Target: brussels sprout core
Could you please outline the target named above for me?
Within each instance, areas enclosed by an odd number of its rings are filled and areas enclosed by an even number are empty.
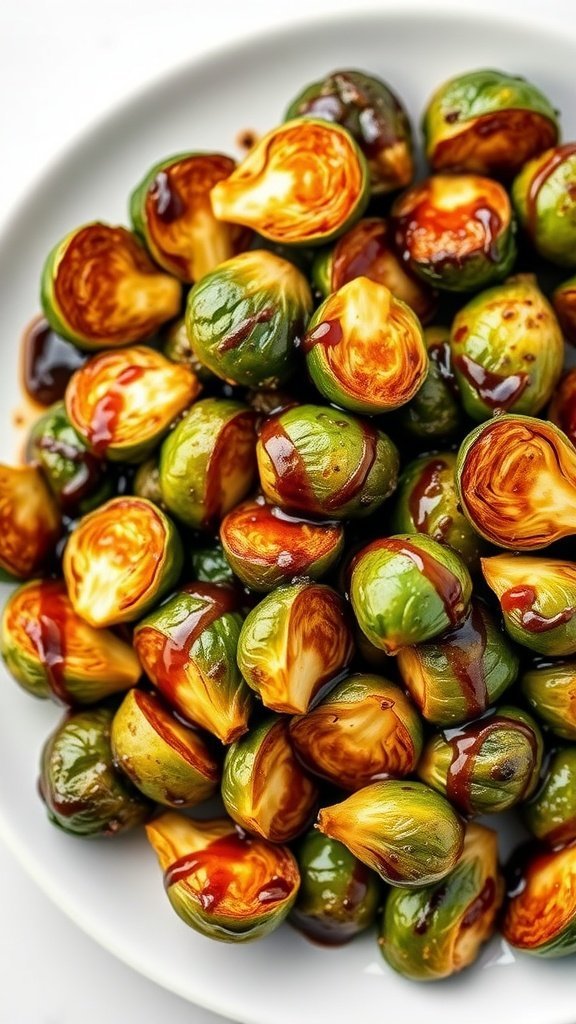
[[[0,464],[0,570],[17,579],[27,579],[41,572],[45,567],[61,532],[62,524],[59,510],[39,470],[33,467],[11,467]]]
[[[504,937],[513,946],[525,952],[547,957],[567,956],[576,952],[576,843],[552,852],[542,852],[535,848],[533,854],[525,862],[516,892],[508,902],[502,926]]]

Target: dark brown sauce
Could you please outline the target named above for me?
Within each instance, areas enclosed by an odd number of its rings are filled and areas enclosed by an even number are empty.
[[[448,386],[453,393],[458,394],[458,385],[452,367],[452,359],[450,346],[448,341],[429,346],[428,354],[431,361],[437,366],[441,378]]]
[[[72,512],[85,497],[94,492],[95,488],[103,478],[105,470],[103,464],[90,452],[80,449],[57,438],[49,436],[43,436],[36,441],[36,445],[41,449],[57,455],[71,462],[77,467],[75,473],[62,489],[60,493],[60,499],[64,512]]]
[[[343,332],[339,320],[335,319],[333,320],[323,321],[316,326],[312,331],[307,333],[302,340],[302,347],[305,352],[310,352],[316,345],[320,343],[325,347],[335,347],[340,344],[343,338]]]
[[[504,716],[492,714],[480,722],[466,726],[451,733],[443,732],[452,749],[452,758],[446,782],[446,795],[455,806],[467,813],[472,813],[471,798],[471,779],[475,759],[479,754],[485,741],[495,729],[511,728],[522,734],[528,742],[535,764],[537,757],[537,740],[531,728],[522,721]],[[507,781],[503,773],[497,777],[499,781]],[[526,789],[531,783],[530,773],[526,780]],[[509,779],[513,774],[514,770],[511,764]]]
[[[365,421],[362,424],[362,452],[357,466],[351,473],[349,479],[339,489],[325,499],[325,507],[329,510],[341,508],[358,496],[363,489],[377,456],[378,432],[372,425]]]
[[[235,348],[247,339],[256,325],[269,322],[273,318],[275,311],[273,307],[267,307],[252,315],[246,318],[242,321],[228,334],[224,336],[217,346],[217,352],[223,353]]]
[[[149,190],[149,196],[153,203],[154,211],[156,218],[166,224],[171,224],[185,213],[186,205],[171,181],[169,174],[165,171],[160,171],[156,176]]]
[[[64,674],[66,662],[66,639],[65,635],[66,615],[66,599],[63,584],[46,581],[39,584],[39,605],[36,617],[27,617],[24,629],[34,648],[39,660],[46,671],[48,684],[56,700],[66,705],[70,705],[70,695],[64,681]]]
[[[568,158],[576,153],[576,143],[570,143],[556,148],[545,161],[532,178],[530,182],[526,200],[527,229],[532,236],[536,235],[537,223],[537,205],[540,192],[550,175]]]
[[[411,518],[418,532],[428,533],[429,518],[431,513],[435,510],[443,493],[442,474],[447,468],[447,464],[442,459],[436,459],[424,464],[411,490],[408,504]]]
[[[488,370],[465,354],[454,356],[454,364],[485,404],[493,410],[508,410],[520,397],[530,382],[530,375],[523,371],[508,375],[502,375]]]
[[[576,607],[567,607],[553,616],[547,617],[534,610],[534,605],[537,599],[537,593],[534,587],[526,585],[511,588],[504,593],[500,599],[503,611],[507,614],[511,614],[515,612],[520,612],[520,625],[531,633],[542,633],[553,629],[570,621],[576,612]]]
[[[469,614],[463,623],[457,630],[445,635],[442,641],[442,650],[451,670],[462,686],[462,694],[466,699],[468,713],[471,718],[483,713],[489,705],[489,699],[484,662],[487,643],[487,634],[482,611],[474,603]]]
[[[408,540],[393,538],[388,538],[382,541],[377,541],[365,548],[364,552],[373,547],[382,547],[406,556],[411,560],[432,585],[442,602],[448,618],[452,625],[457,625],[461,619],[463,608],[463,597],[460,582],[454,574],[428,553],[412,545]]]
[[[166,640],[163,651],[163,666],[168,682],[172,673],[179,674],[191,660],[191,651],[194,644],[204,630],[224,614],[235,611],[238,607],[238,593],[231,587],[201,582],[192,584],[182,589],[194,596],[204,600],[206,604],[195,611],[191,611],[178,626],[172,627],[170,635]]]
[[[97,455],[104,456],[109,446],[114,443],[119,420],[124,407],[124,397],[122,393],[122,387],[128,386],[143,376],[146,371],[143,366],[129,366],[122,370],[108,392],[100,398],[94,407],[87,432],[88,441],[93,450]]]
[[[354,867],[349,880],[345,896],[342,901],[342,909],[350,916],[348,920],[341,911],[337,911],[341,916],[331,916],[330,911],[316,914],[308,913],[296,906],[290,915],[290,923],[315,944],[331,947],[340,946],[352,940],[361,929],[355,917],[357,912],[362,906],[366,898],[370,881],[370,870],[359,861]]]
[[[496,885],[493,877],[488,877],[485,881],[482,889],[476,898],[469,905],[461,922],[461,928],[466,929],[472,927],[477,921],[481,919],[488,909],[493,906],[496,894]]]
[[[85,363],[87,356],[79,351],[73,344],[60,337],[49,325],[44,317],[38,315],[29,323],[24,332],[21,345],[22,357],[22,377],[25,391],[34,402],[47,407],[63,399],[67,385],[73,373]]]
[[[263,424],[260,435],[260,441],[270,460],[284,501],[297,508],[303,504],[307,507],[316,505],[316,500],[310,488],[307,471],[300,454],[277,416],[267,419]]]

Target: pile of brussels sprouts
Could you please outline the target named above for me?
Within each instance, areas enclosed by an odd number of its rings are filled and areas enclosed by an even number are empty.
[[[576,270],[576,144],[560,144],[557,112],[535,85],[488,69],[461,75],[437,89],[422,119],[429,176],[415,183],[412,131],[403,105],[382,80],[357,71],[339,71],[305,89],[290,105],[284,122],[257,141],[240,164],[218,153],[184,152],[156,164],[131,194],[131,229],[93,222],[71,231],[50,253],[42,277],[43,329],[85,354],[31,430],[26,466],[0,467],[0,566],[20,584],[6,602],[1,625],[1,653],[14,679],[33,696],[55,699],[69,709],[41,752],[40,790],[51,822],[74,836],[114,835],[145,823],[174,911],[204,936],[239,942],[266,935],[285,920],[323,944],[342,944],[379,921],[381,954],[394,969],[416,980],[442,979],[470,964],[498,926],[513,948],[546,957],[576,953],[576,561],[571,560],[576,529],[576,370],[565,370],[565,340],[576,341]],[[531,837],[503,877],[495,832],[477,817],[510,811]],[[220,793],[223,806],[210,819],[185,812]]]

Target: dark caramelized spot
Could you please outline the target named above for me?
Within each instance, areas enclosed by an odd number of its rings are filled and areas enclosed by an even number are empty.
[[[70,705],[70,696],[64,681],[66,658],[66,629],[67,601],[65,590],[61,583],[46,581],[40,584],[37,591],[39,599],[38,609],[36,615],[28,616],[24,630],[32,644],[39,660],[46,672],[49,687],[57,700],[66,705]]]
[[[339,320],[335,320],[323,321],[305,335],[302,341],[302,347],[305,352],[311,351],[316,344],[321,344],[326,347],[335,347],[340,344],[343,338],[343,332]]]
[[[218,353],[224,353],[237,347],[249,337],[255,327],[260,324],[268,323],[275,316],[275,311],[273,307],[267,307],[248,317],[247,317],[237,325],[226,335],[222,339],[217,346]]]
[[[461,928],[466,929],[471,927],[493,906],[496,895],[496,884],[494,878],[490,877],[486,879],[481,891],[474,901],[469,905],[465,914],[461,922]]]
[[[149,195],[154,207],[155,216],[165,224],[169,224],[181,217],[186,207],[175,185],[167,172],[163,170],[158,173],[149,190]]]
[[[444,491],[442,476],[448,468],[447,463],[440,459],[436,459],[428,462],[423,466],[411,490],[409,498],[409,509],[412,520],[418,532],[429,533],[429,525],[430,515],[434,512],[442,498]],[[445,516],[439,520],[435,531],[429,535],[440,541],[444,541],[448,530],[452,524],[451,518]]]
[[[472,605],[470,613],[458,629],[445,635],[442,640],[442,651],[448,662],[452,672],[462,686],[462,694],[466,701],[468,713],[471,718],[483,713],[489,705],[489,698],[484,661],[487,647],[487,633],[483,615],[478,605]]]
[[[437,910],[441,907],[447,892],[447,883],[444,882],[435,889],[418,915],[416,923],[414,927],[414,933],[421,937],[426,934],[432,922],[433,917]]]
[[[518,401],[530,382],[530,375],[522,371],[514,374],[504,375],[488,370],[465,354],[454,356],[454,365],[485,404],[494,411],[508,411],[514,403]]]

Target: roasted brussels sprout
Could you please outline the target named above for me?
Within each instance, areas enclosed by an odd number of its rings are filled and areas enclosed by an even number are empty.
[[[137,789],[114,768],[110,739],[113,711],[105,706],[68,714],[50,735],[42,751],[39,785],[41,795],[45,803],[50,821],[68,833],[83,836],[114,835],[141,824],[150,816],[152,806]]]
[[[537,716],[548,726],[554,734],[564,739],[576,741],[576,660],[557,660],[553,661],[538,661],[524,673],[521,679],[521,686],[524,697]]]
[[[85,443],[71,425],[63,403],[59,402],[46,411],[32,427],[27,448],[28,459],[40,468],[50,489],[64,511],[69,514],[85,513],[112,495],[112,483],[106,476],[104,464],[89,451]]]
[[[135,474],[133,482],[133,492],[136,496],[147,500],[164,509],[165,507],[160,486],[160,477],[158,461],[156,457],[151,458],[140,464]]]
[[[433,95],[424,114],[423,125],[428,161],[435,170],[463,170],[509,177],[518,171],[527,160],[555,144],[559,137],[558,114],[545,96],[533,85],[522,78],[490,69],[479,69],[453,78],[443,84]]]
[[[206,583],[193,583],[180,591],[137,625],[134,637],[135,647],[146,673],[171,706],[186,719],[204,728],[227,745],[246,732],[252,703],[250,691],[242,679],[236,663],[236,653],[242,620],[237,608],[237,592],[230,587]]]
[[[299,405],[270,418],[262,426],[256,450],[262,490],[269,501],[288,511],[336,519],[367,516],[380,506],[396,487],[399,459],[397,449],[387,435],[368,422],[330,407],[311,405]]]
[[[217,378],[196,356],[191,347],[186,326],[186,319],[183,315],[171,324],[165,335],[165,339],[162,349],[164,355],[172,362],[185,365],[191,369],[202,384],[215,382]]]
[[[457,315],[453,323],[450,342],[454,371],[459,387],[461,401],[468,415],[477,422],[488,419],[496,412],[513,412],[535,416],[551,398],[562,371],[564,348],[561,331],[553,311],[531,275],[520,275],[473,298]]]
[[[374,541],[358,553],[354,560],[350,584],[350,600],[359,626],[373,644],[394,655],[401,648],[429,640],[462,622],[467,615],[472,589],[470,575],[464,563],[455,552],[425,535],[399,535]]]
[[[482,559],[482,568],[485,580],[499,600],[507,632],[518,643],[542,654],[553,655],[576,655],[576,563],[552,559],[504,554]]]
[[[304,714],[348,665],[353,656],[354,646],[343,600],[337,592],[325,585],[302,581],[277,588],[250,611],[242,627],[238,647],[238,665],[249,686],[258,693],[264,705],[274,711],[292,714]]]
[[[397,199],[392,208],[392,220],[396,245],[405,264],[421,278],[439,289],[452,292],[463,292],[477,290],[505,277],[510,271],[516,258],[516,249],[512,211],[508,195],[501,185],[491,179],[472,175],[435,175],[410,188]]]
[[[562,377],[555,391],[548,409],[548,419],[563,431],[572,443],[576,447],[576,369],[570,369]]]
[[[461,427],[462,411],[457,396],[458,389],[452,367],[449,342],[450,332],[447,327],[428,327],[424,332],[424,340],[428,354],[428,373],[415,397],[399,409],[397,417],[400,428],[418,440],[431,441],[442,441],[453,436]]]
[[[193,578],[198,581],[218,584],[223,583],[233,585],[235,581],[235,576],[220,543],[209,547],[197,548],[192,551],[190,557],[193,573]]]
[[[566,338],[571,344],[576,345],[576,277],[572,277],[557,287],[552,296],[552,302],[557,316],[563,332]]]
[[[217,184],[210,192],[213,210],[217,218],[253,228],[264,237],[281,244],[310,245],[328,242],[342,233],[362,215],[369,198],[370,184],[368,167],[360,149],[346,130],[338,125],[311,118],[301,118],[289,121],[265,135],[257,142],[237,169],[225,180]]]
[[[528,233],[538,253],[555,264],[572,268],[576,267],[576,143],[569,143],[546,151],[525,164],[514,182],[512,192],[515,209],[521,223]]]
[[[176,279],[159,271],[136,236],[124,228],[94,222],[70,232],[49,254],[43,269],[41,289],[42,307],[48,323],[59,334],[83,349],[93,350],[118,347],[150,337],[163,323],[179,314],[181,299],[181,285]]]
[[[490,938],[495,928],[497,914],[504,898],[504,884],[498,865],[497,835],[492,830],[471,822],[467,826],[462,853],[456,865],[449,875],[439,882],[416,891],[406,888],[393,888],[388,892],[382,923],[380,941],[381,951],[388,964],[405,977],[419,981],[433,981],[449,977],[472,964],[478,955],[482,944]]]
[[[83,518],[70,535],[64,554],[63,570],[71,603],[75,612],[92,626],[103,627],[134,621],[156,603],[174,586],[182,570],[183,555],[181,541],[172,522],[152,503],[141,498],[125,496],[113,499]]]
[[[523,808],[523,818],[528,827],[536,838],[544,841],[553,847],[576,841],[576,745],[555,750],[546,766],[546,774],[542,785],[533,799]]]
[[[306,278],[293,264],[264,249],[243,253],[227,261],[202,278],[190,291],[187,304],[186,323],[191,346],[197,358],[219,377],[232,383],[255,387],[275,387],[286,382],[295,370],[296,347],[305,329],[313,306],[312,295]]]
[[[377,872],[386,881],[393,885],[416,887],[427,885],[444,877],[454,868],[462,850],[464,830],[461,820],[446,800],[433,790],[421,783],[404,780],[388,780],[374,783],[354,793],[338,804],[320,810],[318,818],[318,827],[321,832],[344,843],[357,858]]]
[[[187,525],[194,528],[213,529],[222,517],[244,497],[250,488],[255,474],[255,414],[242,403],[226,399],[209,398],[197,402],[169,435],[162,445],[159,464],[161,493],[168,509]]]
[[[543,851],[535,846],[532,856],[526,859],[515,890],[508,902],[502,924],[503,937],[514,947],[524,952],[546,957],[560,957],[576,953],[576,843],[568,846],[554,851]]]
[[[0,464],[0,577],[19,579],[28,579],[44,570],[62,530],[61,515],[54,499],[38,467],[12,467]]]
[[[244,835],[228,820],[195,821],[174,812],[166,812],[146,827],[149,841],[155,851],[164,874],[164,884],[172,907],[185,923],[209,938],[232,942],[241,942],[262,937],[277,928],[288,914],[294,902],[300,881],[297,863],[288,848]]]

